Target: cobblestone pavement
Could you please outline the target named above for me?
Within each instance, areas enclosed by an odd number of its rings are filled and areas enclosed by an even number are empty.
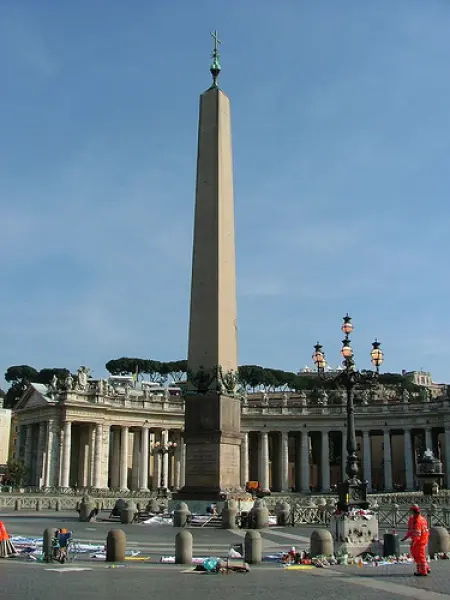
[[[156,565],[147,567],[129,566],[112,568],[105,565],[87,565],[88,570],[72,571],[70,566],[50,566],[33,563],[16,563],[4,560],[0,565],[0,575],[3,597],[8,598],[34,600],[77,600],[95,596],[96,600],[121,600],[128,597],[143,598],[153,597],[188,600],[246,600],[256,596],[264,600],[291,600],[298,597],[317,600],[358,600],[363,596],[365,600],[400,600],[406,597],[412,600],[447,600],[450,596],[430,592],[428,588],[413,588],[396,582],[395,576],[385,582],[384,578],[343,575],[331,570],[288,571],[280,567],[256,567],[248,574],[212,575],[185,573],[178,567]],[[84,566],[80,563],[75,567],[80,569]]]
[[[436,561],[432,563],[432,576],[425,578],[413,577],[414,565],[394,565],[375,568],[339,567],[305,570],[287,570],[271,563],[253,568],[249,575],[198,575],[182,573],[180,567],[156,564],[161,555],[173,555],[176,530],[171,526],[122,525],[102,522],[92,523],[79,523],[74,513],[44,513],[0,514],[11,534],[41,536],[45,528],[66,526],[74,530],[76,538],[83,541],[104,542],[109,529],[120,526],[126,532],[129,548],[136,548],[144,555],[152,556],[153,564],[146,565],[135,563],[112,568],[103,562],[96,563],[79,560],[64,566],[20,562],[15,559],[0,561],[0,580],[4,597],[25,598],[29,600],[60,600],[62,594],[70,600],[79,600],[80,594],[95,594],[97,600],[115,600],[130,594],[163,594],[167,600],[177,599],[183,589],[182,600],[197,600],[200,593],[204,599],[225,600],[242,600],[259,593],[261,600],[275,598],[282,600],[299,596],[321,600],[355,600],[363,596],[365,600],[396,600],[400,598],[415,600],[450,600],[450,561]],[[229,546],[243,541],[244,530],[233,532],[214,529],[192,529],[195,556],[225,555]],[[279,551],[293,545],[301,548],[308,545],[313,527],[286,527],[262,531],[265,552]]]
[[[362,592],[366,597],[366,589],[370,589],[383,591],[390,590],[394,593],[413,599],[424,600],[450,599],[450,561],[431,561],[432,572],[430,576],[422,578],[413,576],[414,565],[393,565],[374,568],[369,567],[359,568],[354,566],[350,567],[336,567],[320,570],[321,577],[347,583],[360,587]]]
[[[10,535],[41,536],[45,528],[52,527],[66,527],[73,530],[76,538],[81,541],[104,542],[109,529],[116,527],[122,527],[126,533],[129,544],[142,549],[150,549],[155,552],[166,553],[173,550],[175,534],[177,530],[169,526],[151,526],[142,524],[126,526],[109,522],[79,523],[77,515],[72,512],[61,512],[43,511],[38,513],[34,512],[12,512],[0,511],[0,520],[4,521]],[[264,548],[265,552],[280,551],[293,545],[303,548],[309,547],[309,540],[312,532],[318,526],[295,526],[270,528],[261,532],[264,540]],[[230,532],[218,529],[206,528],[194,528],[190,530],[194,537],[194,551],[201,554],[209,548],[213,550],[223,549],[232,544],[239,543],[245,534],[245,530]],[[106,518],[110,512],[103,512],[100,517]],[[407,550],[409,545],[405,544],[403,548]]]

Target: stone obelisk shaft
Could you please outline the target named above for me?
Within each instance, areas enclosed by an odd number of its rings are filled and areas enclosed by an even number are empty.
[[[240,488],[240,401],[231,393],[216,390],[219,379],[211,378],[207,391],[200,389],[198,374],[210,375],[215,373],[219,367],[224,376],[237,372],[237,320],[236,297],[233,173],[229,98],[215,86],[202,94],[200,101],[196,195],[193,254],[188,359],[188,370],[192,374],[191,387],[186,398],[185,427],[186,453],[186,476],[184,492],[191,495],[211,497],[224,491]]]
[[[195,371],[199,368],[212,369],[219,364],[226,371],[235,371],[237,367],[237,326],[235,256],[233,175],[230,116],[230,103],[228,98],[219,88],[214,88],[201,95],[200,106],[195,213],[188,359],[188,367]]]

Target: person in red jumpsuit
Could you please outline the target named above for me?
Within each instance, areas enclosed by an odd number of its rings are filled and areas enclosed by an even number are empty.
[[[408,531],[402,541],[409,539],[411,540],[411,553],[416,565],[416,571],[413,575],[420,576],[427,576],[431,571],[426,558],[426,552],[429,536],[428,524],[426,518],[420,514],[420,507],[417,505],[413,505],[410,510],[412,514],[408,522]]]

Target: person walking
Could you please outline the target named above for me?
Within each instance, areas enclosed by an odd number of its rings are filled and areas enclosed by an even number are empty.
[[[402,541],[410,540],[410,548],[411,554],[415,562],[416,568],[415,576],[427,576],[431,571],[431,570],[427,561],[426,552],[429,536],[428,524],[426,519],[422,514],[421,516],[420,508],[417,504],[413,504],[410,508],[412,514],[408,521],[408,530]]]

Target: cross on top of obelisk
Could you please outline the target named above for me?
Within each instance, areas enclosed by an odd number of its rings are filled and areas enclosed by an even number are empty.
[[[221,70],[220,59],[220,55],[218,45],[222,43],[219,39],[217,30],[216,30],[210,34],[214,41],[214,46],[212,54],[212,58],[213,60],[210,69],[213,78],[213,82],[212,86],[213,88],[218,87],[217,83]]]

